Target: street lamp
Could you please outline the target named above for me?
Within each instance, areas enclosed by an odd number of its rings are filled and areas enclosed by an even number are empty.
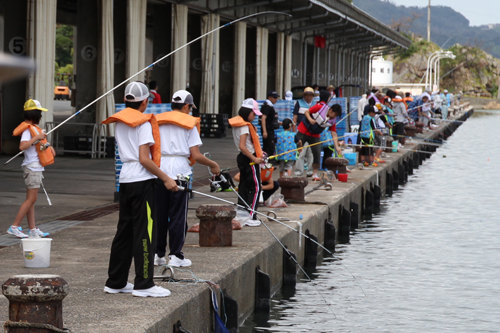
[[[435,59],[434,66],[434,77],[433,81],[431,81],[431,86],[433,86],[433,83],[436,85],[437,89],[439,89],[439,74],[438,74],[440,71],[440,60],[444,58],[456,59],[455,58],[457,57],[450,51],[448,51],[446,52]]]
[[[370,91],[372,89],[373,77],[372,62],[374,57],[377,56],[382,56],[382,52],[380,51],[375,51],[377,52],[373,52],[370,56],[370,61],[369,76],[370,80],[369,83],[369,87]]]
[[[429,81],[431,81],[430,75],[431,75],[430,71],[431,67],[431,64],[434,58],[440,54],[442,54],[446,52],[442,50],[439,50],[434,52],[428,57],[426,73],[426,81],[425,85],[426,89],[429,89]]]

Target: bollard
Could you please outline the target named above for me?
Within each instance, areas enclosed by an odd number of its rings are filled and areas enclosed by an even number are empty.
[[[180,320],[179,320],[174,324],[173,329],[173,333],[191,333],[191,332],[182,327],[182,324]]]
[[[283,286],[291,287],[295,287],[296,285],[297,271],[297,258],[296,254],[291,251],[287,248],[288,252],[288,254],[283,248]]]
[[[416,129],[416,133],[423,133],[423,127],[424,127],[423,123],[416,122],[415,125]]]
[[[236,211],[232,206],[226,205],[200,205],[196,211],[196,215],[200,220],[199,245],[203,247],[215,247],[232,246],[232,220],[236,215]]]
[[[399,173],[395,170],[394,169],[392,173],[393,177],[393,189],[394,191],[398,190],[399,186]]]
[[[228,294],[225,288],[222,293],[225,317],[227,320],[225,324],[226,327],[230,333],[237,333],[239,329],[238,320],[238,302]]]
[[[406,136],[415,137],[416,135],[417,128],[414,126],[406,125],[404,128]]]
[[[32,275],[16,275],[9,278],[2,286],[2,293],[9,301],[9,320],[3,325],[9,333],[38,333],[52,332],[63,329],[62,304],[62,300],[68,295],[69,287],[68,283],[58,275],[40,274],[34,274]]]
[[[387,172],[386,177],[386,195],[390,197],[392,197],[393,193],[393,176],[392,174]]]
[[[306,235],[312,239],[305,238],[305,250],[304,263],[304,267],[315,269],[317,264],[318,249],[318,245],[311,240],[313,240],[318,243],[318,239],[315,235],[310,234],[309,229],[306,229],[305,234]]]
[[[350,161],[344,158],[334,158],[330,157],[325,160],[325,167],[329,170],[330,170],[334,173],[336,178],[338,178],[338,173],[344,174],[348,171],[347,170],[346,168]]]
[[[353,230],[358,229],[359,225],[359,206],[358,204],[354,202],[350,202],[351,221],[351,230]]]
[[[284,197],[284,199],[289,200],[301,201],[305,201],[305,188],[308,184],[307,178],[291,177],[282,178],[278,179],[279,184],[281,189],[281,193]]]
[[[373,190],[374,200],[373,199],[374,206],[373,204],[374,209],[377,208],[377,209],[380,208],[381,196],[381,190],[380,186],[376,185],[375,184],[372,190]]]
[[[327,222],[329,221],[325,219],[325,237],[324,235],[325,241],[324,246],[332,252],[335,252],[335,243],[336,229],[333,223]]]
[[[408,175],[413,175],[414,171],[413,173],[414,162],[413,158],[410,158],[408,161]]]
[[[271,287],[270,276],[266,273],[260,270],[260,266],[256,266],[256,273],[255,296],[255,311],[260,313],[269,314],[270,310]]]

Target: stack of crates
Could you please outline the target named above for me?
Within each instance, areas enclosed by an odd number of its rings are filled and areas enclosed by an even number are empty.
[[[201,129],[200,136],[207,138],[222,138],[226,137],[227,129],[229,125],[228,120],[228,114],[200,114],[201,122]]]

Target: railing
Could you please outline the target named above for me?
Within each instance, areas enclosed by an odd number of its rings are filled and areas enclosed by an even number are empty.
[[[69,123],[65,126],[92,126],[92,136],[90,137],[91,143],[91,147],[90,151],[86,146],[84,150],[79,148],[73,149],[59,148],[59,132],[57,129],[54,133],[50,134],[51,136],[50,141],[54,142],[53,146],[56,152],[70,153],[89,154],[91,155],[91,158],[101,158],[106,157],[106,143],[107,129],[106,125],[101,124],[89,123]],[[62,122],[47,122],[45,126],[46,131],[48,132],[56,126]],[[87,142],[88,137],[84,137],[80,142]],[[55,133],[55,141],[53,136]]]

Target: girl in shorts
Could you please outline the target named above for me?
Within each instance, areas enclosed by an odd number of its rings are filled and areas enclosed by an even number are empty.
[[[54,163],[55,151],[47,142],[45,133],[37,126],[42,116],[42,112],[48,109],[42,108],[39,101],[30,99],[24,105],[23,118],[26,120],[16,128],[13,133],[14,136],[21,136],[21,140],[19,149],[24,151],[24,160],[21,166],[23,170],[26,189],[26,199],[21,206],[17,215],[12,225],[8,228],[7,233],[20,238],[34,237],[35,238],[46,237],[50,234],[42,232],[35,224],[35,205],[39,189],[42,183],[44,167]],[[29,229],[28,234],[25,234],[20,226],[25,216],[27,217]]]

